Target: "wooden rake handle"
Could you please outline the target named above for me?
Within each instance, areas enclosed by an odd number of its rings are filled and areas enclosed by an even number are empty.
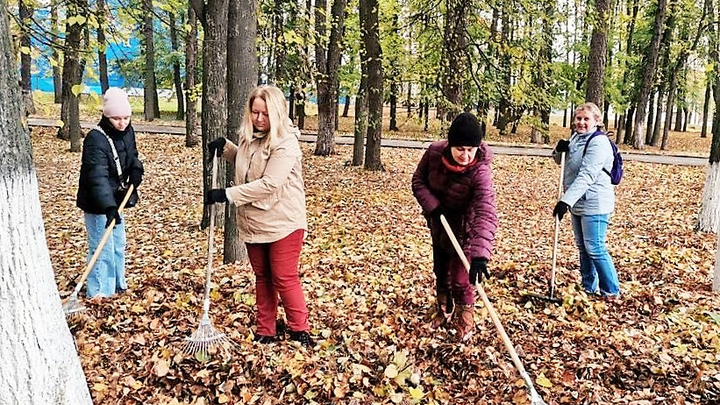
[[[557,256],[557,251],[559,235],[560,221],[558,217],[554,215],[554,237],[552,253],[552,266],[550,286],[550,298],[554,298],[554,289],[556,272]],[[562,196],[565,161],[566,157],[566,153],[561,151],[560,160],[560,169],[558,189],[558,198],[558,202]]]
[[[512,358],[513,362],[531,393],[533,397],[538,395],[522,363],[499,318],[480,283],[476,283],[475,286],[481,297],[483,302],[487,309],[494,324],[500,335],[507,350]],[[469,273],[470,265],[451,228],[444,215],[440,215],[440,220],[465,268]]]
[[[115,219],[113,218],[104,233],[95,251],[85,268],[80,279],[77,284],[71,296],[77,295],[82,287],[99,257],[107,241],[112,233],[115,223]],[[122,201],[118,209],[118,213],[121,214],[124,208],[131,196],[134,189],[134,185],[130,184]],[[65,302],[69,299],[69,297],[62,301]]]

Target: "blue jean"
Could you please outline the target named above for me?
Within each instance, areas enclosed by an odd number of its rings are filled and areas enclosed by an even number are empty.
[[[582,286],[588,293],[595,293],[599,292],[604,296],[615,296],[620,294],[619,282],[616,270],[611,257],[607,250],[605,243],[610,214],[588,215],[580,216],[572,215],[572,222],[576,244],[579,250],[580,262],[580,270],[582,278]]]
[[[123,220],[120,224],[115,225],[94,266],[87,279],[87,296],[91,298],[99,294],[106,297],[114,295],[117,290],[123,290],[127,289],[125,277],[125,258],[126,236]],[[107,220],[105,215],[100,215],[85,213],[84,217],[86,230],[88,235],[88,242],[89,250],[87,259],[88,263],[96,250],[106,230],[105,225]]]

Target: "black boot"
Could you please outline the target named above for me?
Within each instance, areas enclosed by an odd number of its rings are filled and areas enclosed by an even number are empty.
[[[254,339],[252,339],[256,342],[263,344],[267,344],[275,342],[277,340],[275,336],[274,336],[255,335]]]
[[[289,331],[289,337],[291,340],[299,342],[303,347],[310,348],[314,346],[314,344],[310,335],[307,331]]]

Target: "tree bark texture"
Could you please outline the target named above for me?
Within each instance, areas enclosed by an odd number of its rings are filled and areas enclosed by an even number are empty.
[[[364,169],[379,171],[384,170],[381,159],[382,120],[383,104],[383,85],[382,52],[379,40],[379,31],[378,0],[368,0],[362,2],[361,7],[364,7],[365,29],[362,35],[367,59],[368,119],[366,149]]]
[[[3,312],[0,318],[0,382],[0,404],[44,405],[48,404],[71,405],[92,403],[81,365],[61,307],[46,241],[29,133],[21,124],[21,108],[15,57],[11,50],[7,14],[0,16],[0,86],[5,90],[0,93],[0,253],[0,302]],[[0,9],[6,10],[5,0],[0,0]]]
[[[155,70],[154,39],[154,35],[153,20],[154,12],[152,0],[143,0],[143,7],[145,15],[143,25],[143,32],[145,60],[144,81],[144,117],[146,121],[152,121],[156,118],[159,118],[159,108],[155,108],[158,103],[158,98],[156,89]]]
[[[257,35],[256,16],[256,5],[254,1],[230,1],[228,12],[227,57],[228,116],[227,121],[227,138],[237,145],[248,95],[255,84],[257,73],[255,39]],[[244,244],[239,239],[234,205],[227,204],[225,213],[224,244],[224,263],[232,263],[248,259]],[[226,179],[232,179],[235,169],[233,164],[227,164]],[[226,181],[225,187],[231,185]]]
[[[55,47],[52,48],[52,58],[55,62],[52,67],[53,84],[54,94],[54,103],[58,104],[62,104],[62,72],[59,53]],[[57,0],[51,0],[50,7],[50,26],[51,32],[58,32],[58,11]]]
[[[467,17],[469,6],[467,0],[447,0],[446,4],[445,23],[443,34],[442,65],[442,92],[447,104],[444,119],[449,120],[463,110],[463,80],[466,70],[465,52],[467,44],[466,35]]]
[[[317,83],[318,131],[314,155],[327,156],[335,153],[335,142],[334,138],[338,109],[338,94],[339,78],[338,74],[340,63],[341,50],[340,46],[343,30],[347,0],[334,0],[331,9],[331,28],[326,50],[322,45],[320,39],[316,47]],[[324,28],[325,22],[325,11],[327,6],[324,0],[316,1],[316,29],[321,28],[317,33],[321,39],[326,32]]]
[[[173,62],[173,78],[177,103],[176,120],[184,120],[185,109],[182,85],[182,80],[180,60],[176,58]],[[171,45],[174,54],[179,50],[179,46],[176,23],[177,23],[175,13],[168,13]],[[180,18],[182,21],[182,14]]]
[[[185,63],[186,68],[185,73],[185,85],[184,94],[186,102],[185,127],[186,127],[185,142],[186,147],[195,147],[199,142],[196,132],[197,120],[197,100],[198,96],[197,87],[197,75],[198,37],[196,12],[194,8],[188,6],[187,23],[189,30],[186,36]],[[182,97],[179,93],[177,97]]]
[[[658,0],[658,4],[653,29],[653,35],[648,49],[646,55],[644,70],[638,98],[636,106],[633,135],[633,149],[644,149],[645,133],[645,122],[648,98],[652,85],[658,58],[660,42],[667,4],[667,0]]]
[[[83,32],[87,24],[77,22],[72,24],[66,24],[65,55],[64,53],[61,119],[65,125],[58,130],[58,137],[65,140],[70,140],[70,151],[79,153],[81,145],[81,132],[79,112],[79,99],[72,87],[81,85],[83,73],[83,67],[80,60],[81,42]],[[80,15],[87,18],[88,14],[88,7],[87,0],[70,0],[67,4],[67,16],[74,16]]]
[[[353,153],[352,166],[358,166],[362,165],[364,161],[365,145],[365,139],[367,132],[367,118],[368,114],[367,95],[367,55],[364,43],[359,52],[361,73],[359,87],[356,95],[355,108]],[[365,7],[358,7],[359,17],[359,22],[361,35],[367,31],[367,20],[365,14],[367,10]]]
[[[210,0],[205,7],[203,54],[202,130],[203,162],[205,162],[204,179],[204,191],[211,188],[212,159],[207,154],[207,144],[217,138],[226,136],[227,126],[227,68],[226,63],[218,63],[217,61],[227,61],[228,4],[228,0]],[[209,226],[210,210],[206,205],[201,226],[203,229]],[[224,184],[224,165],[219,165],[218,180],[219,184]]]
[[[711,92],[711,80],[708,78],[706,78],[707,83],[706,84],[704,96],[703,107],[702,120],[700,138],[706,138],[707,136],[708,128],[707,124],[709,117],[709,107]]]
[[[590,52],[588,58],[587,85],[586,90],[586,101],[595,103],[599,107],[603,107],[604,89],[604,76],[607,52],[607,47],[608,25],[610,6],[610,0],[597,0],[595,9],[593,30],[590,43]]]
[[[107,10],[106,7],[105,0],[97,0],[96,5],[97,9],[96,13],[98,21],[97,35],[98,49],[99,82],[100,80],[102,95],[106,92],[109,87],[108,70],[107,58],[105,50],[107,45],[106,41],[105,28],[107,22],[106,15]]]
[[[21,83],[23,103],[25,114],[35,114],[35,108],[32,93],[31,79],[32,59],[29,51],[31,46],[31,43],[28,24],[32,23],[33,7],[24,0],[18,0],[19,12],[19,17],[21,24],[21,37],[20,41],[21,47]]]

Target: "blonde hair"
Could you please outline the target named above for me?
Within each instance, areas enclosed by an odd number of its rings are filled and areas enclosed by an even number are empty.
[[[246,105],[240,135],[245,138],[248,142],[252,141],[254,129],[252,118],[252,105],[256,98],[262,99],[266,105],[270,129],[266,136],[267,142],[272,142],[277,139],[281,139],[286,135],[287,129],[286,121],[288,120],[288,113],[287,106],[284,94],[280,89],[273,85],[261,85],[252,89],[249,95]]]
[[[587,102],[577,107],[574,111],[573,118],[580,112],[587,112],[591,113],[594,117],[596,122],[598,123],[598,128],[603,126],[602,118],[602,114],[599,108],[596,104],[591,102]]]

